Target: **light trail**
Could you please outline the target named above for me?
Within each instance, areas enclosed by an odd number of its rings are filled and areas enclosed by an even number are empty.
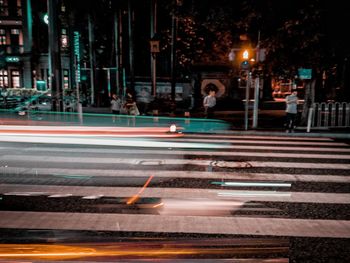
[[[29,135],[52,136],[92,136],[115,137],[159,137],[170,138],[183,137],[183,133],[170,132],[170,127],[101,127],[79,126],[20,126],[2,125],[0,128],[0,134],[9,135]]]
[[[210,183],[212,184],[224,186],[245,187],[291,187],[291,183],[278,183],[260,182],[214,182]]]
[[[143,191],[144,191],[151,181],[153,177],[153,175],[151,175],[143,186],[138,193],[129,199],[128,198],[127,204],[130,205],[136,202],[139,198]]]
[[[37,143],[52,144],[52,143],[57,144],[82,145],[114,146],[137,147],[165,148],[176,148],[209,149],[220,149],[229,147],[221,144],[209,143],[194,143],[172,142],[160,141],[141,139],[110,139],[90,137],[88,138],[83,138],[57,137],[34,136],[4,135],[0,135],[0,141],[7,142]],[[141,138],[141,135],[136,136]]]
[[[83,258],[114,257],[161,258],[184,258],[196,256],[211,256],[224,255],[228,256],[233,255],[248,254],[252,255],[257,254],[284,253],[288,253],[288,248],[285,244],[276,242],[269,244],[269,240],[267,240],[268,247],[261,245],[265,243],[249,243],[242,247],[236,246],[234,241],[231,246],[224,246],[209,242],[205,242],[206,247],[201,248],[201,242],[184,240],[180,240],[176,242],[165,242],[165,244],[157,242],[124,242],[113,244],[89,244],[67,245],[19,244],[0,244],[0,259],[9,259],[13,260],[17,259],[36,260],[44,259],[48,260],[73,259]]]

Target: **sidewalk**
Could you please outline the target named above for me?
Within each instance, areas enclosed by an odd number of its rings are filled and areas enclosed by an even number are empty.
[[[249,112],[248,130],[245,130],[244,119],[245,115],[245,111],[216,111],[215,116],[217,119],[226,121],[232,125],[232,129],[229,131],[224,131],[221,133],[237,135],[255,135],[274,136],[297,137],[329,137],[343,139],[350,139],[350,128],[335,128],[311,129],[311,132],[307,133],[306,131],[306,127],[297,127],[294,133],[286,133],[284,128],[285,114],[285,110],[278,107],[275,109],[271,109],[274,107],[261,107],[264,109],[259,109],[258,116],[258,126],[256,129],[252,129],[252,124],[253,114],[251,110]],[[83,107],[83,113],[107,114],[111,113],[109,107]],[[182,118],[185,117],[185,110],[178,110],[175,115],[167,112],[160,112],[158,116],[173,117],[178,117]],[[191,118],[203,118],[204,113],[199,111],[193,111],[189,113]]]

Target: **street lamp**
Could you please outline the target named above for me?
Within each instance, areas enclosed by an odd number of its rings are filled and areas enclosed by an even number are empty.
[[[156,96],[156,56],[160,51],[159,45],[160,41],[157,35],[155,33],[152,38],[150,40],[150,50],[152,57],[152,94],[155,98]]]
[[[246,91],[245,98],[245,130],[248,130],[249,104],[249,97],[250,79],[250,65],[248,61],[249,57],[249,52],[247,49],[243,51],[242,57],[243,61],[241,64],[241,70],[242,68],[245,72],[246,77],[247,75],[246,84],[246,88],[245,86]]]

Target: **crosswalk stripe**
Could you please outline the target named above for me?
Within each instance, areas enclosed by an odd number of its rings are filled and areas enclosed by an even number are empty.
[[[223,161],[201,160],[179,159],[146,159],[148,158],[140,159],[134,158],[128,159],[124,158],[90,157],[73,157],[51,156],[39,156],[11,155],[4,155],[2,158],[3,161],[9,161],[21,159],[23,160],[35,162],[37,164],[41,162],[44,163],[48,162],[59,163],[91,163],[108,164],[112,163],[114,164],[137,165],[149,166],[158,165],[187,165],[208,166],[226,168],[262,168],[266,167],[285,168],[323,169],[339,169],[350,170],[350,164],[336,163],[312,163],[290,162],[274,162],[252,161],[247,161],[243,162],[237,161]]]
[[[84,213],[34,212],[21,212],[1,211],[0,223],[2,227],[49,229],[94,230],[199,233],[262,235],[313,237],[350,237],[350,220],[332,220],[337,217],[323,217],[328,220],[316,219],[322,213],[316,212],[316,216],[310,216],[304,211],[297,215],[289,212],[287,207],[315,207],[316,211],[320,211],[325,207],[343,207],[350,204],[350,193],[344,190],[350,180],[346,173],[350,168],[350,148],[348,144],[336,141],[329,138],[298,138],[258,136],[206,135],[189,134],[182,138],[172,140],[136,140],[101,138],[50,138],[35,136],[28,138],[22,137],[0,136],[0,141],[17,142],[39,142],[64,144],[64,148],[39,146],[28,144],[21,149],[13,146],[0,147],[0,178],[6,183],[0,183],[0,194],[8,196],[14,199],[41,195],[55,199],[76,198],[80,200],[112,199],[119,197],[129,198],[140,193],[140,197],[159,198],[163,201],[177,202],[187,210],[203,201],[214,202],[238,203],[232,207],[240,211],[232,215],[228,209],[226,216],[214,215],[209,213],[204,216],[198,214],[182,216],[175,216],[165,213],[158,215],[105,214],[100,211],[95,214]],[[139,184],[150,176],[161,179],[140,191],[141,187],[130,187]],[[12,174],[30,178],[32,184],[18,184],[19,180],[10,178]],[[113,187],[106,184],[115,178],[122,178],[121,183],[116,182]],[[182,178],[194,178],[193,183],[188,180],[171,180]],[[40,181],[36,182],[33,175],[40,175]],[[177,165],[178,171],[169,169],[172,165]],[[53,167],[75,167],[73,168],[49,168],[51,162]],[[107,186],[86,186],[93,183]],[[38,221],[27,223],[24,218]],[[199,167],[204,171],[190,171]],[[233,162],[230,157],[240,157]],[[94,164],[99,164],[100,169],[95,169]],[[339,218],[347,218],[343,212]],[[203,224],[194,227],[190,224]],[[309,218],[301,220],[298,216]],[[85,184],[80,186],[80,179]],[[68,182],[60,180],[64,177]],[[65,222],[59,220],[67,218]],[[219,187],[220,183],[226,184]]]
[[[142,193],[142,197],[176,198],[180,199],[193,198],[206,198],[215,199],[223,196],[234,199],[239,197],[239,200],[250,201],[248,200],[259,201],[288,202],[313,203],[344,204],[350,204],[350,194],[346,193],[333,193],[311,192],[272,191],[232,190],[210,189],[184,188],[155,188],[146,188]],[[138,187],[94,187],[86,186],[82,187],[76,186],[35,185],[1,184],[0,187],[0,192],[8,195],[23,192],[28,192],[32,193],[36,191],[42,193],[46,193],[47,195],[66,194],[72,194],[76,196],[84,196],[99,195],[115,197],[129,197],[139,192],[140,188]]]
[[[285,140],[289,138],[290,137],[284,136],[269,136],[249,135],[231,135],[219,134],[221,135],[213,134],[208,135],[206,134],[186,134],[186,138],[203,138],[207,139],[208,137],[213,138],[217,138],[221,139],[222,138],[237,139],[241,139],[262,140]],[[310,137],[295,137],[294,136],[293,141],[297,142],[300,141],[326,141],[330,142],[335,140],[329,138],[324,138],[316,137],[318,138]]]
[[[213,152],[203,151],[195,151],[189,150],[185,151],[175,150],[158,150],[155,152],[151,150],[127,149],[95,149],[87,148],[85,149],[67,148],[62,149],[58,148],[53,148],[47,149],[40,147],[34,147],[32,148],[27,148],[22,151],[27,152],[39,152],[45,150],[49,152],[66,152],[69,150],[76,153],[93,153],[97,154],[101,153],[106,154],[106,153],[121,154],[132,154],[163,155],[192,155],[215,156],[238,156],[261,157],[270,157],[293,158],[304,158],[327,159],[350,159],[350,155],[344,154],[316,154],[294,153],[280,153],[258,152],[218,151]]]
[[[0,225],[5,228],[22,228],[49,229],[54,226],[57,229],[83,230],[106,231],[129,231],[179,233],[235,234],[248,235],[286,236],[303,237],[325,237],[350,238],[350,221],[334,220],[314,220],[275,218],[224,217],[192,216],[166,216],[150,215],[98,214],[81,213],[25,212],[19,212],[3,211],[0,220]]]
[[[208,142],[212,143],[213,142],[218,143],[222,143],[243,144],[263,144],[290,145],[295,145],[296,143],[295,141],[291,140],[286,141],[286,140],[273,141],[267,140],[253,140],[255,141],[247,140],[233,140],[235,139],[228,140],[224,140],[204,139],[188,138],[184,137],[186,138],[181,138],[181,141],[188,142]],[[345,143],[335,142],[320,142],[301,141],[297,142],[298,145],[319,146],[347,146],[349,145]],[[168,141],[176,141],[179,139],[168,139]]]
[[[125,178],[142,177],[148,176],[148,173],[152,173],[155,177],[166,178],[187,178],[210,179],[229,179],[247,181],[278,181],[301,182],[317,182],[340,183],[350,183],[350,176],[310,174],[291,174],[267,173],[227,172],[185,171],[162,171],[152,170],[145,172],[145,170],[140,170],[92,169],[74,168],[76,169],[54,168],[34,168],[12,167],[0,167],[0,174],[35,175],[52,175],[65,177],[66,176],[75,176],[75,178],[92,177],[121,177]]]

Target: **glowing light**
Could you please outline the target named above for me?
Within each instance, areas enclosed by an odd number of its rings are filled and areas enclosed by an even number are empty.
[[[46,25],[47,24],[48,26],[49,22],[49,18],[48,14],[45,14],[43,18],[43,19]]]
[[[148,179],[144,185],[137,194],[132,197],[128,199],[127,204],[130,205],[136,202],[143,191],[144,191],[151,181],[153,177],[153,175],[151,175]]]
[[[249,54],[248,50],[245,50],[243,53],[243,59],[248,59],[249,58]]]
[[[153,208],[155,208],[163,206],[164,204],[162,201],[161,203],[154,205]]]
[[[173,123],[170,127],[170,132],[174,133],[175,131],[176,133],[177,128],[178,127],[174,124]]]

